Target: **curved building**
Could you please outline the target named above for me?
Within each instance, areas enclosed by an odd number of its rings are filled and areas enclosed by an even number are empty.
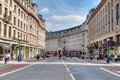
[[[46,51],[51,51],[49,52],[54,51],[59,51],[57,50],[65,51],[63,50],[70,52],[75,52],[75,54],[74,55],[74,56],[78,55],[76,52],[80,52],[80,51],[85,52],[87,52],[87,48],[86,48],[88,40],[87,37],[88,31],[86,23],[82,23],[84,24],[78,26],[63,30],[52,32],[48,32],[46,36]]]
[[[32,0],[0,0],[0,58],[2,58],[4,54],[6,54],[9,50],[10,52],[12,57],[10,58],[14,59],[17,59],[18,56],[20,56],[25,59],[27,58],[31,58],[35,56],[39,53],[42,53],[45,48],[45,36],[46,30],[45,25],[45,21],[40,14],[37,13],[37,4],[33,3],[32,4]]]

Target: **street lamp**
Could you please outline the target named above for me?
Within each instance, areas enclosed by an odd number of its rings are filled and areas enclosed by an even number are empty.
[[[20,42],[22,38],[20,35],[19,37],[18,41],[19,39],[19,43],[18,54],[18,62],[21,62],[22,60],[20,52]]]
[[[109,63],[110,62],[109,55],[109,43],[110,39],[107,39],[107,58],[106,62]]]
[[[64,52],[65,50],[65,45],[67,41],[66,39],[63,40],[64,46]]]

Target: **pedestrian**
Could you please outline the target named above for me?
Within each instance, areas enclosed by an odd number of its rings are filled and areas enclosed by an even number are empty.
[[[99,54],[96,54],[95,57],[98,62],[99,59]]]
[[[61,50],[59,50],[58,53],[59,59],[61,59]]]
[[[40,57],[39,54],[37,54],[36,58],[38,61]]]
[[[114,58],[115,64],[117,61],[117,54],[115,53]]]
[[[9,52],[5,54],[4,59],[5,63],[7,63],[10,59],[10,53]]]
[[[93,57],[92,53],[90,56],[90,60],[92,61]]]

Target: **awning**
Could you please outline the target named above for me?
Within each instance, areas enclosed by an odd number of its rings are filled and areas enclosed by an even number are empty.
[[[0,46],[4,49],[10,50],[10,44],[4,43],[0,43]]]

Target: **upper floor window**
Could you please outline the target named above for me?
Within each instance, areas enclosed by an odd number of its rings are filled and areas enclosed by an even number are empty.
[[[10,0],[10,5],[12,8],[12,0]]]
[[[7,35],[7,26],[8,25],[4,24],[4,37],[8,36]]]
[[[15,38],[16,31],[14,29],[13,34],[13,38]]]
[[[5,12],[4,17],[7,17],[8,12],[7,8],[5,8]]]
[[[20,17],[20,9],[18,9],[18,14]]]
[[[11,21],[12,19],[12,12],[10,10],[9,17]]]
[[[16,4],[15,6],[14,4],[14,12],[16,12],[17,8]]]
[[[23,12],[21,10],[21,16],[23,19]]]
[[[1,21],[0,23],[0,36],[1,34]]]
[[[2,4],[0,4],[0,16],[2,13]]]
[[[4,1],[8,3],[8,0],[6,0]]]
[[[18,20],[18,27],[20,27],[20,20]]]
[[[116,24],[119,25],[120,25],[120,13],[119,8],[120,10],[119,2],[116,6]]]
[[[22,25],[23,25],[21,20],[21,28],[22,30]]]
[[[9,27],[9,38],[11,38],[11,27]]]
[[[16,17],[14,17],[14,25],[16,25]]]

